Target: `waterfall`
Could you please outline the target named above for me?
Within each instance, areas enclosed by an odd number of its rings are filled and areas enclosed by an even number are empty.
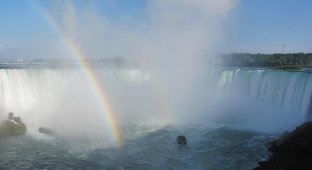
[[[13,112],[16,116],[20,116],[27,124],[36,126],[33,128],[35,129],[43,125],[53,126],[55,125],[50,125],[54,122],[62,123],[60,117],[64,118],[63,124],[66,124],[66,119],[71,119],[74,117],[80,117],[80,124],[85,119],[92,117],[100,119],[102,117],[97,117],[97,113],[101,112],[97,103],[96,98],[92,92],[90,85],[83,73],[82,70],[76,69],[0,69],[0,120],[5,117],[8,112]],[[143,74],[137,69],[101,69],[96,72],[100,78],[98,83],[105,82],[106,84],[107,90],[120,95],[121,91],[119,92],[115,89],[128,84],[139,84],[149,79],[148,74]]]
[[[0,69],[0,105],[2,110],[7,111],[23,111],[28,110],[40,103],[40,101],[48,99],[53,97],[56,92],[60,92],[65,89],[65,82],[64,71],[60,70],[51,70],[19,69]]]
[[[244,69],[222,69],[207,69],[204,75],[205,82],[200,85],[195,87],[200,89],[195,95],[185,100],[194,105],[192,115],[197,112],[213,113],[218,114],[223,108],[227,108],[230,112],[234,112],[237,105],[241,107],[238,112],[246,111],[251,112],[259,117],[263,115],[266,110],[268,119],[280,119],[287,116],[290,119],[297,118],[303,120],[312,111],[307,108],[311,108],[312,80],[312,73],[266,70]],[[0,119],[6,116],[7,113],[11,111],[15,113],[29,124],[37,124],[36,128],[42,124],[57,122],[61,124],[60,120],[67,115],[66,119],[71,119],[74,117],[80,117],[79,125],[87,119],[94,118],[89,123],[93,126],[97,120],[103,119],[100,115],[94,98],[94,94],[89,93],[91,89],[82,72],[78,69],[0,69]],[[97,75],[99,82],[105,84],[105,88],[118,118],[128,120],[134,117],[139,118],[144,117],[151,120],[156,116],[160,117],[164,120],[168,119],[168,114],[162,113],[163,103],[162,98],[158,93],[154,83],[153,76],[146,71],[134,68],[130,69],[120,69],[102,68],[96,70]],[[217,109],[206,109],[203,107],[214,107],[212,103],[205,105],[205,102],[212,99],[216,96],[215,91],[220,91],[225,94],[226,98],[232,98],[231,102],[217,101]],[[173,117],[184,117],[180,113],[176,113]],[[254,103],[262,105],[259,107],[252,106]],[[187,118],[198,117],[202,116],[201,114]],[[242,95],[244,99],[237,97]],[[91,125],[86,124],[84,128]],[[201,97],[193,98],[198,95]],[[62,124],[66,124],[65,120]]]
[[[218,83],[218,87],[221,89],[233,91],[234,90],[247,96],[257,101],[273,105],[278,106],[287,110],[295,112],[294,114],[298,114],[305,115],[307,111],[311,96],[312,88],[312,74],[304,72],[277,71],[273,70],[261,70],[239,69],[232,69],[228,70],[215,71],[219,78]]]
[[[75,86],[85,80],[80,71],[81,70],[51,69],[0,69],[0,105],[1,109],[6,111],[11,110],[24,111],[30,109],[36,105],[41,103],[43,100],[47,100],[56,97],[56,94],[64,93],[71,86]],[[142,75],[138,70],[132,69],[127,69],[119,71],[111,70],[104,69],[99,71],[102,77],[109,79],[121,79],[125,81],[129,81],[139,83],[148,79],[148,75]]]

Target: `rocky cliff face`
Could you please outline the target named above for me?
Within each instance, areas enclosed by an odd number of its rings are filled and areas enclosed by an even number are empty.
[[[281,137],[272,142],[270,147],[267,149],[272,153],[269,157],[268,160],[259,162],[259,166],[253,169],[258,170],[290,170],[297,169],[303,170],[307,169],[312,170],[312,122],[306,122],[300,126],[290,133],[282,135]]]

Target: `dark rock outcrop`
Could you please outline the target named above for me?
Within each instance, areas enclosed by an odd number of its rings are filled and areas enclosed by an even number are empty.
[[[14,114],[11,112],[10,112],[7,119],[2,121],[0,124],[0,138],[2,137],[6,137],[18,135],[24,134],[27,130],[26,125],[21,121],[20,117],[14,117]]]
[[[186,137],[182,135],[178,135],[180,136],[177,136],[176,141],[179,145],[186,145],[187,143]]]
[[[46,134],[50,135],[48,134],[53,134],[53,131],[50,129],[43,127],[41,127],[37,130],[41,133]]]
[[[292,169],[299,170],[312,170],[312,122],[306,122],[300,126],[290,133],[285,133],[279,138],[272,142],[271,141],[271,146],[267,149],[272,153],[269,157],[268,160],[259,162],[259,166],[253,169],[257,170],[294,170]]]

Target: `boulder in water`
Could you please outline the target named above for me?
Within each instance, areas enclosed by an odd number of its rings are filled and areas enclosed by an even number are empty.
[[[184,135],[180,135],[176,137],[176,142],[180,145],[186,145],[187,143],[186,137]]]
[[[14,118],[14,113],[10,112],[8,114],[8,118],[7,116],[8,120],[10,120]]]
[[[54,132],[52,130],[44,127],[40,127],[38,131],[41,133],[46,134],[51,134]]]
[[[24,134],[27,130],[26,125],[21,121],[20,117],[14,117],[14,115],[11,111],[8,115],[8,119],[3,121],[0,125],[0,137],[6,137],[19,135]]]

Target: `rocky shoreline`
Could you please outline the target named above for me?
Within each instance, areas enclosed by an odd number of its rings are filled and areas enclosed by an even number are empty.
[[[259,166],[253,169],[256,170],[312,170],[312,122],[306,122],[298,127],[290,133],[285,133],[277,139],[270,143],[270,147],[268,149],[271,153],[267,160],[258,162]]]

